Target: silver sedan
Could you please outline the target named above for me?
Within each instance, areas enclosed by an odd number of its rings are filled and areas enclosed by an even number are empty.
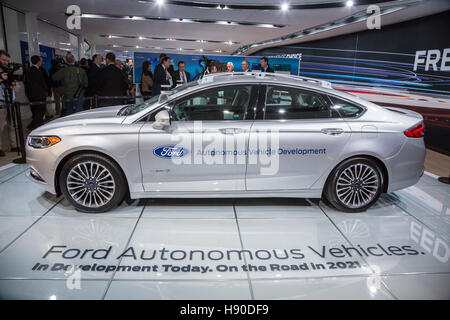
[[[278,74],[256,73],[225,73],[211,75],[164,93],[141,104],[101,108],[75,114],[55,120],[34,130],[28,138],[26,152],[30,179],[54,194],[63,194],[77,210],[94,213],[109,211],[127,197],[131,198],[278,197],[296,197],[323,198],[336,208],[345,212],[356,212],[365,210],[376,202],[381,193],[395,191],[415,184],[422,175],[425,155],[423,118],[418,113],[401,109],[383,108],[349,94],[334,90],[328,82],[306,78]]]

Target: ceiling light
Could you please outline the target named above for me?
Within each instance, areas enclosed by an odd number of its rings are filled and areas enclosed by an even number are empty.
[[[203,49],[199,49],[200,52],[203,52]]]
[[[290,6],[286,3],[282,3],[281,6],[281,10],[284,11],[288,11],[289,7]]]
[[[156,4],[161,6],[162,5],[164,4],[164,0],[156,0]]]
[[[350,0],[346,2],[346,6],[348,7],[352,7],[354,3],[352,2],[354,1]]]
[[[108,38],[112,38],[112,35],[109,35]]]
[[[139,40],[143,40],[143,37],[141,36],[139,36]]]
[[[137,46],[136,44],[136,48],[139,48],[138,44]]]

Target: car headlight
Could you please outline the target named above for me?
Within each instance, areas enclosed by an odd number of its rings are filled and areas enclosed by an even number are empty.
[[[28,139],[28,145],[34,148],[39,148],[37,149],[46,148],[56,144],[62,140],[59,137],[55,136],[30,136]]]

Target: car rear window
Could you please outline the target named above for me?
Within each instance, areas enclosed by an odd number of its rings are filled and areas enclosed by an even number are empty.
[[[357,117],[362,114],[364,110],[363,108],[359,106],[342,99],[333,96],[329,96],[330,99],[332,103],[332,108],[338,111],[340,115],[344,118],[348,118]]]

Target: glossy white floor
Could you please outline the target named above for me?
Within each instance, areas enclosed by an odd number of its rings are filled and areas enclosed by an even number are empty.
[[[450,299],[450,214],[449,201],[450,187],[437,181],[435,177],[426,174],[417,185],[382,197],[374,207],[364,213],[348,214],[337,212],[322,202],[306,199],[173,200],[145,200],[122,206],[107,214],[89,215],[78,213],[64,200],[44,193],[25,177],[25,164],[0,168],[0,299],[301,299]]]

